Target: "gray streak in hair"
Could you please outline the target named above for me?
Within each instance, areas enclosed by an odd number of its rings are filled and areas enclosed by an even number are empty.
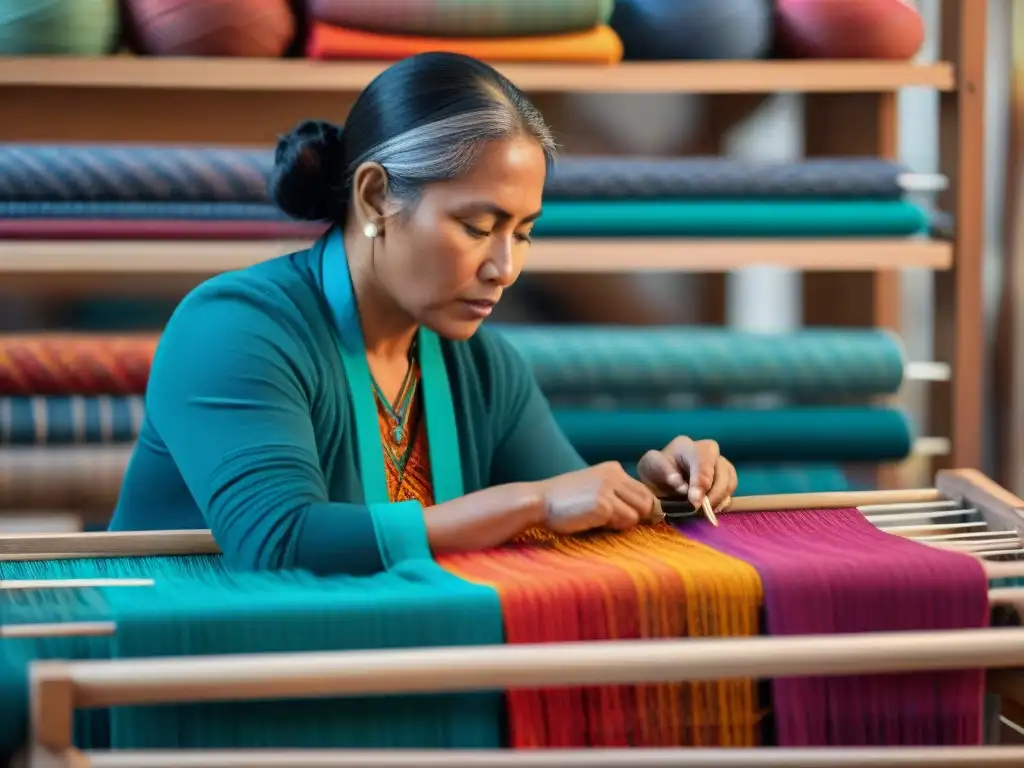
[[[402,203],[414,200],[424,185],[456,178],[469,170],[478,158],[485,142],[512,138],[521,135],[534,136],[541,145],[549,164],[553,162],[556,146],[550,130],[539,112],[529,104],[515,104],[502,97],[486,108],[444,118],[414,128],[385,141],[365,152],[345,169],[348,179],[362,163],[377,162],[388,172],[389,193]]]

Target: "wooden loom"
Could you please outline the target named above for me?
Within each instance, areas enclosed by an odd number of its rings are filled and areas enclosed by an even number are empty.
[[[873,766],[1024,766],[1024,678],[1024,627],[996,629],[819,636],[637,641],[249,655],[110,661],[34,662],[31,673],[31,744],[24,761],[28,768],[223,768],[230,766],[308,768],[332,766],[494,768],[625,765],[650,766]],[[1002,735],[989,734],[993,746],[959,748],[731,749],[452,751],[381,750],[141,751],[79,752],[72,744],[72,716],[75,709],[171,703],[437,692],[539,687],[948,670],[989,668],[989,691],[1001,700]],[[780,495],[738,498],[730,511],[857,507],[882,530],[981,557],[990,578],[1024,578],[1024,502],[972,469],[940,472],[934,489]],[[25,534],[0,538],[0,561],[87,557],[213,554],[219,552],[208,530],[147,533]],[[114,633],[115,625],[37,625],[29,632],[4,632],[8,637]],[[108,585],[112,580],[1,582],[0,588],[19,589]],[[991,604],[1024,605],[1024,589],[991,589]],[[142,587],[145,580],[113,580]]]

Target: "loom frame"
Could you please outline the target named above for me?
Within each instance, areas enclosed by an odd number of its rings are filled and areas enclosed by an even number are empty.
[[[28,754],[28,768],[133,768],[251,766],[318,766],[514,768],[610,765],[618,760],[646,766],[819,766],[824,762],[836,766],[1004,766],[1024,764],[1024,738],[1020,747],[840,749],[591,750],[549,753],[352,750],[300,750],[88,753],[73,749],[72,716],[76,707],[237,698],[265,698],[497,688],[537,685],[617,683],[812,674],[843,674],[982,666],[989,669],[988,688],[1017,718],[1024,709],[1024,628],[937,632],[879,633],[844,636],[627,641],[531,646],[287,654],[77,662],[34,662],[31,671],[31,748]],[[979,509],[987,524],[1024,533],[1024,501],[975,470],[939,471],[934,489],[798,494],[736,498],[731,512],[874,505],[955,499]],[[60,557],[131,556],[214,553],[217,548],[207,530],[120,534],[28,534],[0,537],[0,560],[48,559]]]

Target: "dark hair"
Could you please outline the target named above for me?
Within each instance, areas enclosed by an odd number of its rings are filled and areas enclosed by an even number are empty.
[[[399,61],[380,74],[365,88],[352,107],[344,129],[325,121],[305,121],[279,140],[269,181],[270,198],[284,212],[296,219],[345,222],[352,176],[361,163],[377,162],[388,172],[388,194],[402,201],[413,200],[425,184],[455,178],[470,168],[477,158],[483,142],[526,134],[538,138],[550,163],[554,156],[554,140],[538,109],[512,83],[488,65],[470,57],[447,53],[426,53]]]

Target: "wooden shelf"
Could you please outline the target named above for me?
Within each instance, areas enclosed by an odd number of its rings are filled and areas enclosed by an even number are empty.
[[[895,270],[914,268],[949,270],[953,262],[951,244],[925,240],[813,240],[559,239],[536,242],[527,261],[527,271],[538,273],[609,273],[625,271],[682,271],[721,273],[740,268],[766,265],[815,272]],[[0,274],[12,276],[119,275],[174,274],[181,275],[209,275],[240,268],[309,246],[307,241],[0,241]]]
[[[955,89],[954,68],[948,63],[926,64],[883,61],[796,60],[792,61],[718,61],[644,63],[625,63],[615,66],[593,65],[525,64],[498,65],[500,70],[521,88],[532,93],[595,92],[662,93],[769,93],[781,91],[833,93],[854,92],[886,92],[908,87],[922,87],[948,91]],[[224,91],[353,93],[360,90],[389,64],[384,62],[320,62],[304,60],[272,60],[120,57],[103,58],[0,58],[0,88],[41,88]]]

